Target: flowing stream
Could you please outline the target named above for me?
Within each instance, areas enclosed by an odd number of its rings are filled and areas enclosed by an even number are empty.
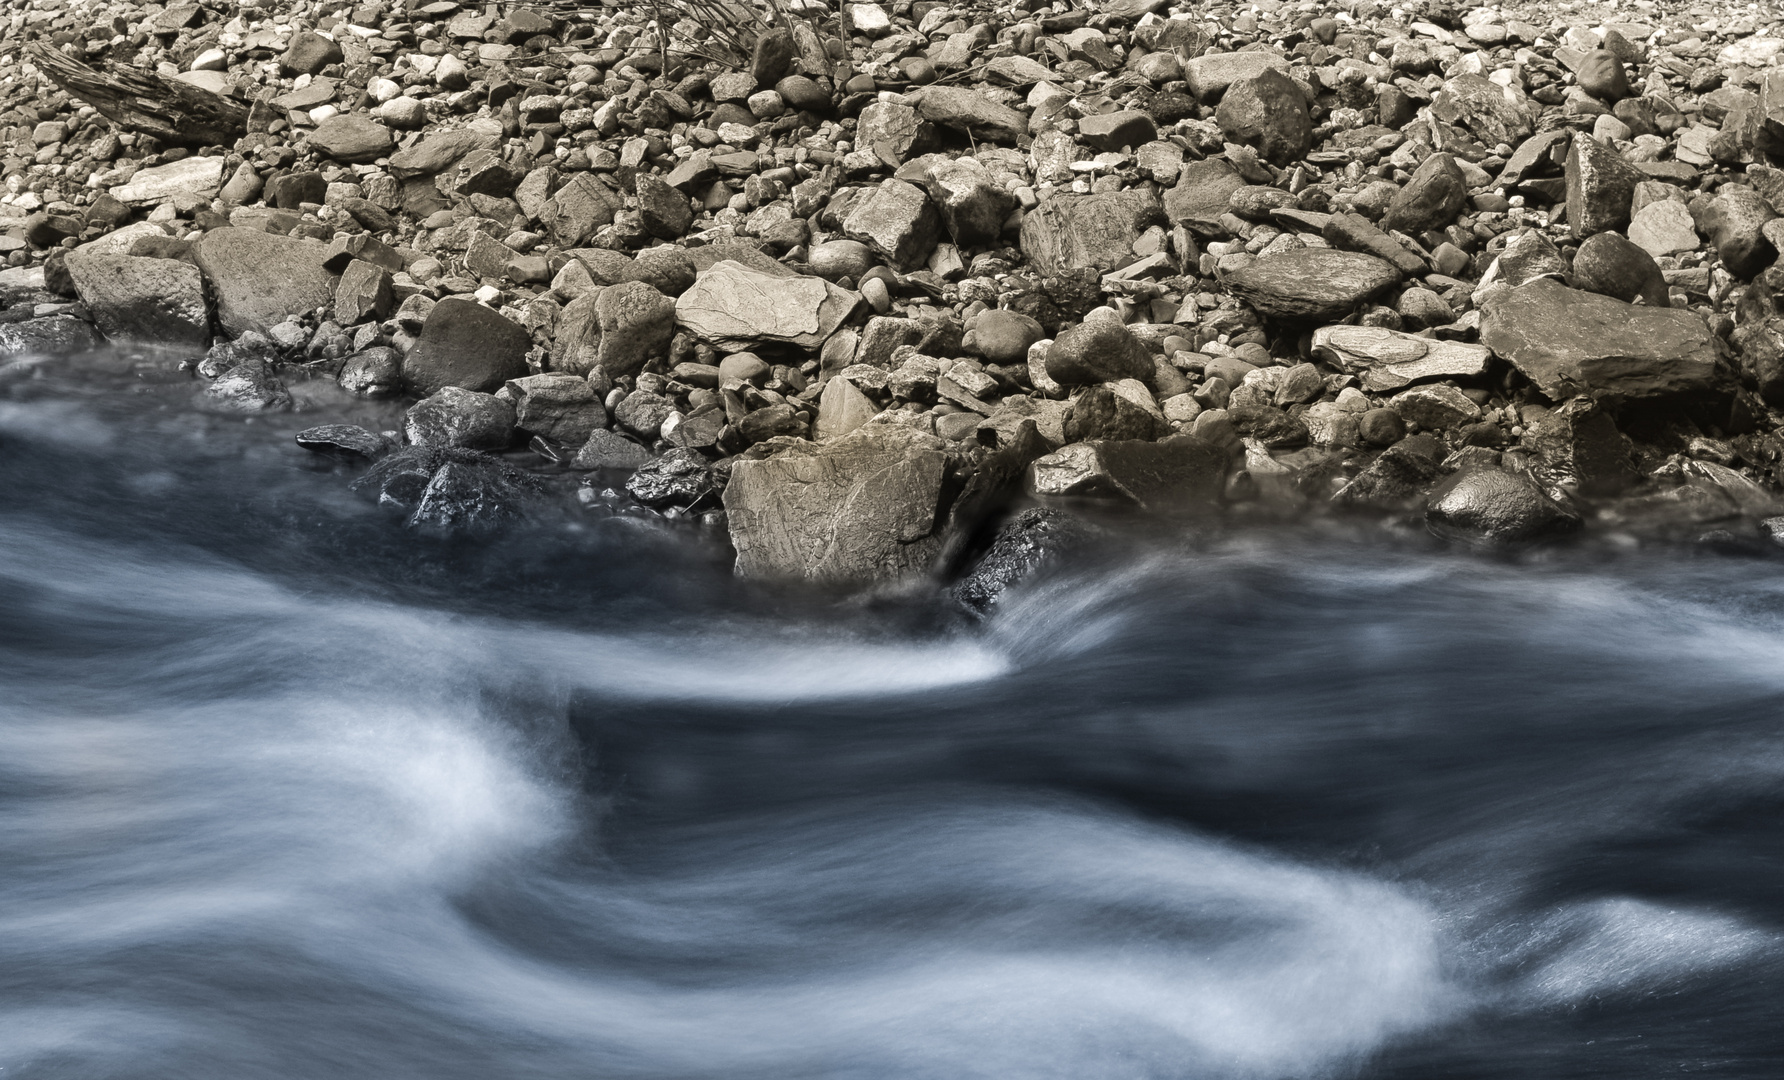
[[[1672,551],[1482,559],[1414,541],[1286,531],[1120,542],[1018,590],[982,625],[927,597],[852,603],[737,584],[710,545],[644,520],[563,517],[484,542],[417,538],[345,491],[348,477],[292,447],[285,422],[208,419],[105,382],[0,395],[0,1078],[651,1078],[655,1080],[1301,1078],[1781,1077],[1784,1058],[1784,563]]]

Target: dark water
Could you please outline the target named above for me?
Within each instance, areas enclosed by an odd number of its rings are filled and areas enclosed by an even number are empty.
[[[926,600],[854,606],[754,591],[730,581],[722,558],[638,522],[566,518],[485,546],[406,537],[303,456],[278,425],[195,419],[160,393],[52,393],[37,382],[0,389],[0,1077],[250,1078],[1387,1078],[1784,1077],[1784,564],[1663,552],[1488,561],[1403,542],[1280,534],[1125,546],[1032,586],[980,629]]]

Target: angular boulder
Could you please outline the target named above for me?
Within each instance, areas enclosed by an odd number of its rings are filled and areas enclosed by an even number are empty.
[[[1057,274],[1070,270],[1090,268],[1109,271],[1134,260],[1133,243],[1148,227],[1165,224],[1164,209],[1157,195],[1146,188],[1139,188],[1110,193],[1087,195],[1055,195],[1045,199],[1024,217],[1020,232],[1020,250],[1042,273]]]
[[[309,312],[333,302],[335,278],[325,267],[329,248],[319,243],[242,228],[225,227],[206,232],[193,246],[193,255],[215,298],[219,325],[232,337],[251,331],[265,333],[291,315]]]
[[[1291,320],[1334,320],[1348,314],[1364,301],[1398,282],[1402,275],[1395,266],[1369,255],[1326,248],[1302,248],[1263,258],[1225,276],[1224,283],[1229,290],[1266,316]]]
[[[1481,342],[1521,371],[1552,401],[1592,392],[1635,398],[1729,389],[1729,374],[1720,362],[1715,338],[1700,316],[1688,310],[1631,305],[1607,296],[1572,289],[1544,276],[1490,299],[1482,312]]]
[[[700,274],[693,285],[676,300],[675,320],[701,340],[725,352],[749,351],[765,344],[816,350],[851,315],[860,302],[860,296],[817,277],[802,276],[778,277],[727,259]]]
[[[432,395],[449,386],[476,392],[493,391],[509,380],[528,375],[526,356],[532,341],[526,330],[495,311],[464,298],[450,297],[438,301],[424,322],[416,344],[403,361],[403,377],[411,391],[421,396]]]
[[[88,253],[78,249],[67,254],[65,265],[77,292],[103,334],[113,342],[181,348],[203,352],[209,345],[209,318],[201,272],[191,264],[177,260]]]
[[[764,460],[740,460],[734,465],[723,499],[732,542],[737,552],[736,573],[745,578],[796,579],[826,584],[859,586],[928,572],[942,546],[935,526],[940,517],[946,459],[943,441],[906,427],[874,422],[824,444],[800,444]]]

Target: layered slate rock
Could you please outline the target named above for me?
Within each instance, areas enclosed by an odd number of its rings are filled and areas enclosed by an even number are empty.
[[[114,343],[137,343],[203,351],[209,345],[209,317],[201,272],[191,264],[176,260],[100,254],[77,250],[68,254],[65,265],[76,289],[103,334]]]
[[[1164,223],[1163,207],[1155,193],[1142,187],[1113,193],[1079,196],[1058,194],[1044,200],[1024,218],[1020,233],[1021,252],[1039,269],[1048,274],[1089,267],[1109,271],[1133,260],[1133,242],[1149,227]]]
[[[781,277],[757,271],[738,262],[722,261],[700,275],[693,286],[676,301],[676,321],[702,341],[728,352],[746,351],[761,345],[780,345],[815,351],[853,313],[861,297],[817,277],[797,276]]]
[[[1443,378],[1473,378],[1485,374],[1492,351],[1483,345],[1446,341],[1374,326],[1357,326],[1340,324],[1316,329],[1311,341],[1315,354],[1331,362],[1342,371],[1360,376],[1364,390],[1376,393],[1395,390],[1420,382]]]
[[[860,584],[927,572],[942,548],[937,532],[946,462],[943,441],[908,428],[876,422],[821,444],[798,444],[766,460],[741,460],[734,466],[723,498],[739,576],[754,578],[790,578],[828,584]]]
[[[218,323],[232,338],[251,331],[265,333],[291,315],[305,313],[332,303],[335,279],[325,267],[329,250],[322,244],[241,228],[220,228],[207,233],[193,245],[193,255],[215,298]]]
[[[1224,449],[1195,436],[1179,435],[1157,442],[1133,440],[1075,442],[1038,459],[1031,466],[1029,487],[1037,496],[1066,496],[1115,500],[1159,512],[1209,510],[1217,505],[1225,484],[1228,458]]]
[[[422,396],[432,395],[448,386],[478,392],[494,391],[508,380],[528,375],[526,356],[532,341],[525,329],[498,313],[467,299],[449,297],[437,303],[424,321],[417,343],[405,358],[403,366],[404,379],[412,393]]]
[[[927,122],[964,132],[981,141],[1014,143],[1028,131],[1028,117],[1019,111],[995,101],[983,94],[964,87],[934,85],[925,87],[915,96],[917,113]]]
[[[1570,147],[1565,168],[1567,217],[1573,237],[1584,239],[1599,232],[1622,229],[1630,223],[1633,195],[1636,186],[1648,178],[1645,174],[1625,160],[1613,149],[1582,132],[1576,132]]]
[[[1572,289],[1543,276],[1493,298],[1482,311],[1481,341],[1531,380],[1551,400],[1561,401],[1582,393],[1598,392],[1633,398],[1729,389],[1729,373],[1720,362],[1716,341],[1700,315],[1681,309],[1633,306],[1610,297]]]
[[[1224,283],[1229,290],[1266,316],[1291,320],[1332,320],[1348,314],[1364,301],[1398,282],[1402,275],[1394,266],[1370,255],[1327,248],[1302,248],[1257,260],[1225,276]]]

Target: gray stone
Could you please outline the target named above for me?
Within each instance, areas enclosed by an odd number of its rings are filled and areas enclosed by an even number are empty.
[[[872,250],[865,244],[855,240],[840,239],[823,242],[812,246],[808,254],[808,264],[813,274],[835,283],[846,278],[852,281],[859,281],[862,275],[876,264]]]
[[[498,528],[524,517],[527,505],[537,496],[537,482],[520,471],[479,454],[474,460],[447,460],[434,472],[421,490],[406,524],[410,528],[452,532],[485,532]]]
[[[633,472],[651,460],[650,452],[636,442],[617,432],[602,428],[593,431],[573,460],[571,468],[581,471],[607,470]]]
[[[665,240],[676,240],[682,237],[692,224],[693,212],[687,197],[655,175],[640,173],[635,182],[641,221],[644,227],[652,236]]]
[[[1570,283],[1576,288],[1613,297],[1630,303],[1639,298],[1649,306],[1670,307],[1668,288],[1661,269],[1651,256],[1640,247],[1613,231],[1592,235],[1580,245],[1572,266]]]
[[[384,346],[374,346],[348,356],[337,377],[338,384],[353,396],[368,399],[396,397],[402,391],[402,356],[395,349]]]
[[[587,379],[564,373],[552,372],[509,380],[497,396],[510,400],[515,409],[515,424],[529,434],[543,437],[560,445],[581,447],[593,431],[607,426],[608,418],[604,405]]]
[[[1685,204],[1671,199],[1664,199],[1647,204],[1634,214],[1627,230],[1628,239],[1652,256],[1657,258],[1695,250],[1700,242],[1692,216]]]
[[[966,87],[931,85],[923,88],[914,95],[917,110],[922,119],[940,126],[962,131],[981,141],[1014,144],[1027,133],[1028,119],[1022,112],[997,102],[983,93]]]
[[[1314,353],[1344,372],[1360,376],[1363,390],[1375,393],[1396,390],[1417,383],[1442,378],[1475,378],[1485,374],[1493,353],[1485,346],[1424,337],[1380,327],[1339,324],[1316,329],[1311,340]]]
[[[105,341],[86,320],[64,315],[54,315],[11,323],[0,323],[0,357],[19,357],[65,355],[92,351],[104,347]]]
[[[1056,274],[1078,269],[1113,270],[1134,260],[1133,244],[1147,228],[1165,223],[1163,208],[1156,193],[1143,188],[1081,196],[1055,195],[1042,200],[1038,206],[1024,216],[1020,234],[1020,249],[1041,273]]]
[[[1412,507],[1444,476],[1442,444],[1428,436],[1420,435],[1402,439],[1390,446],[1373,462],[1332,496],[1332,503],[1336,506],[1355,509],[1400,510]],[[1370,441],[1367,429],[1372,414],[1366,413],[1362,421],[1364,441]]]
[[[368,319],[382,319],[388,317],[395,307],[392,274],[384,268],[362,259],[351,259],[343,271],[335,289],[333,311],[335,321],[342,326],[350,327]]]
[[[1727,375],[1719,361],[1715,339],[1698,314],[1680,309],[1633,306],[1606,296],[1571,289],[1545,276],[1494,297],[1482,311],[1481,342],[1529,377],[1546,396],[1555,401],[1594,391],[1630,399],[1726,388]]]
[[[638,468],[626,482],[626,489],[639,503],[658,509],[676,507],[693,509],[718,500],[719,487],[708,460],[697,451],[689,448],[676,448]]]
[[[1069,444],[1101,439],[1153,441],[1169,434],[1172,430],[1161,414],[1147,409],[1107,385],[1096,385],[1085,390],[1073,401],[1064,426],[1064,437]]]
[[[929,170],[926,188],[955,244],[966,249],[992,244],[1001,237],[1004,223],[1016,206],[1015,197],[993,181],[990,173],[973,158],[962,158],[938,162]]]
[[[1442,538],[1490,547],[1518,546],[1578,529],[1580,519],[1551,500],[1535,483],[1523,476],[1495,468],[1461,472],[1432,491],[1425,507],[1427,528]]]
[[[393,154],[387,170],[398,180],[433,176],[450,168],[474,150],[495,148],[500,145],[501,138],[464,128],[428,135],[417,143]]]
[[[700,339],[725,352],[748,351],[762,345],[783,345],[814,351],[856,310],[860,296],[815,277],[779,277],[757,271],[740,263],[724,261],[699,275],[697,282],[676,301],[676,321]]]
[[[352,460],[374,461],[385,455],[392,447],[381,435],[355,425],[329,424],[305,429],[295,434],[295,441],[301,447],[315,453]]]
[[[348,163],[369,164],[390,154],[394,145],[389,129],[360,114],[340,114],[323,121],[310,136],[309,145],[324,156]]]
[[[202,406],[213,411],[237,413],[283,412],[292,410],[293,399],[269,362],[256,357],[243,360],[226,370],[207,387],[202,396]]]
[[[1010,589],[1023,582],[1032,580],[1088,543],[1095,535],[1094,530],[1080,519],[1052,508],[1028,508],[1001,527],[989,547],[970,573],[954,586],[951,594],[969,609],[980,614],[987,613],[1002,601]]]
[[[558,246],[566,248],[578,247],[599,228],[612,223],[615,215],[624,205],[619,195],[588,173],[576,173],[547,201],[539,216],[541,225]]]
[[[1048,348],[1045,359],[1045,370],[1049,377],[1062,386],[1089,385],[1132,378],[1144,381],[1152,378],[1153,364],[1149,351],[1121,324],[1107,319],[1079,324],[1063,331]]]
[[[606,287],[574,303],[572,308],[586,301],[591,317],[580,340],[584,348],[576,354],[576,360],[560,367],[575,374],[586,374],[597,363],[613,378],[635,376],[649,359],[665,354],[674,333],[676,310],[675,302],[644,281],[629,281]],[[560,336],[568,327],[568,321],[560,320]]]
[[[1333,320],[1349,314],[1362,302],[1400,281],[1402,275],[1393,265],[1369,255],[1326,248],[1302,248],[1257,260],[1225,276],[1224,283],[1229,290],[1268,317],[1295,320]]]
[[[209,345],[209,317],[202,276],[195,266],[176,260],[87,253],[78,249],[67,254],[65,266],[79,296],[102,333],[112,342],[164,346],[203,352]]]
[[[113,187],[109,194],[127,206],[136,207],[154,206],[170,200],[185,210],[209,203],[222,187],[225,161],[224,157],[187,157],[170,164],[137,170],[126,183]]]
[[[843,232],[849,237],[867,244],[899,272],[909,272],[924,267],[940,235],[941,221],[936,209],[923,189],[897,179],[887,179],[851,211],[843,224]]]
[[[1225,485],[1228,457],[1226,450],[1195,436],[1179,435],[1160,441],[1099,441],[1069,444],[1034,461],[1030,471],[1029,490],[1038,497],[1064,496],[1116,500],[1157,512],[1210,510],[1217,506]]]
[[[409,408],[405,421],[405,433],[410,443],[419,446],[500,449],[512,443],[515,427],[515,409],[509,401],[491,394],[480,393],[453,386],[446,386]]]
[[[1443,383],[1414,386],[1390,399],[1389,405],[1407,420],[1428,429],[1451,429],[1473,421],[1480,417],[1480,409],[1457,388]]]
[[[1590,398],[1580,397],[1571,400],[1530,422],[1522,446],[1535,454],[1531,472],[1544,486],[1576,491],[1589,496],[1615,495],[1639,480],[1633,444],[1617,429],[1609,414]]]
[[[1600,232],[1624,229],[1631,220],[1632,201],[1635,187],[1647,179],[1645,174],[1620,156],[1612,149],[1583,132],[1576,132],[1570,146],[1565,168],[1567,218],[1572,236],[1582,239]]]
[[[827,381],[819,400],[819,408],[814,434],[816,440],[822,442],[843,436],[867,423],[880,410],[849,379],[838,376]]]
[[[1235,82],[1256,77],[1268,69],[1285,74],[1289,69],[1289,62],[1281,55],[1269,50],[1250,50],[1231,53],[1210,53],[1188,59],[1183,65],[1183,74],[1191,93],[1204,104],[1211,104],[1219,100]]]
[[[1286,165],[1303,157],[1312,146],[1313,128],[1305,97],[1296,83],[1285,74],[1273,68],[1267,68],[1255,76],[1233,82],[1221,99],[1216,118],[1222,132],[1232,141],[1256,148],[1260,156],[1277,165]]]
[[[1415,237],[1427,231],[1438,231],[1453,223],[1465,204],[1468,192],[1467,180],[1452,156],[1447,154],[1433,154],[1422,163],[1392,202],[1381,222],[1382,229],[1399,231]]]
[[[935,528],[944,508],[941,503],[946,460],[942,441],[906,427],[875,422],[822,444],[797,444],[765,460],[740,460],[734,466],[723,499],[740,577],[753,578],[792,578],[827,584],[861,585],[928,572],[942,547]]]
[[[1246,186],[1246,182],[1232,165],[1222,157],[1184,163],[1175,185],[1165,192],[1163,200],[1164,212],[1171,223],[1180,224],[1205,237],[1225,237],[1228,231],[1220,219],[1227,213],[1233,193]]]
[[[1083,117],[1078,123],[1078,139],[1095,151],[1120,151],[1126,148],[1137,148],[1158,138],[1157,129],[1151,117],[1142,111],[1129,109]]]
[[[856,143],[860,148],[873,151],[884,161],[894,167],[933,142],[933,128],[918,115],[917,110],[909,106],[890,102],[877,102],[864,107],[857,121]]]
[[[1763,233],[1765,223],[1779,217],[1769,203],[1754,189],[1734,186],[1723,186],[1696,219],[1699,229],[1709,239],[1727,270],[1739,279],[1751,279],[1778,259],[1778,251]]]
[[[614,423],[646,442],[653,442],[659,437],[662,425],[672,412],[676,411],[674,401],[662,395],[646,391],[634,391],[624,397],[614,409]]]
[[[992,309],[980,313],[968,322],[962,348],[969,354],[980,356],[993,363],[1007,365],[1025,363],[1030,346],[1046,337],[1040,323],[1030,317],[1013,311]]]
[[[329,65],[343,63],[345,59],[341,44],[328,37],[309,31],[302,31],[293,35],[280,62],[281,71],[287,75],[316,75]]]
[[[424,321],[416,344],[404,359],[403,376],[412,392],[426,397],[449,387],[479,392],[494,391],[508,380],[528,375],[526,356],[532,341],[526,330],[500,314],[473,301],[450,296],[438,302]]]
[[[265,333],[291,315],[308,313],[332,303],[335,279],[324,267],[329,249],[318,243],[230,226],[209,231],[194,244],[193,254],[215,298],[219,325],[232,337],[251,331]]]

